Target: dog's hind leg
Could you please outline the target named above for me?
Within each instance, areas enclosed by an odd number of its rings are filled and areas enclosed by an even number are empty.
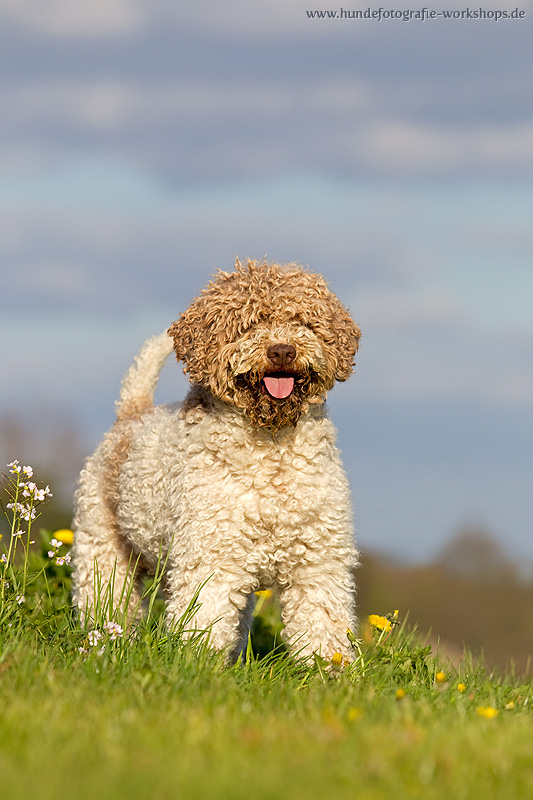
[[[147,340],[124,378],[117,407],[117,421],[87,463],[80,477],[80,483],[76,496],[76,510],[73,525],[75,537],[73,551],[73,600],[82,621],[87,618],[100,619],[104,615],[109,619],[119,610],[125,613],[130,622],[140,611],[139,564],[134,552],[120,531],[117,513],[120,502],[120,484],[122,469],[127,461],[133,435],[132,431],[142,412],[153,408],[153,394],[160,370],[173,348],[172,340],[166,332]]]
[[[76,497],[76,511],[73,523],[74,536],[73,555],[73,583],[72,598],[81,622],[87,624],[91,619],[95,624],[114,618],[118,613],[117,621],[125,620],[129,622],[139,614],[141,597],[138,560],[128,543],[121,536],[113,510],[106,500],[106,493],[102,486],[106,476],[99,467],[101,452],[99,448],[87,464],[81,475],[79,488]]]

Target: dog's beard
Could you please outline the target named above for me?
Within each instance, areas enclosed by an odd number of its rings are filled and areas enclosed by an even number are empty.
[[[245,412],[252,423],[257,427],[267,428],[275,432],[283,428],[296,425],[301,415],[309,409],[309,402],[320,400],[320,396],[324,391],[317,373],[310,369],[307,373],[294,375],[294,386],[289,396],[278,399],[269,394],[264,385],[262,376],[251,372],[238,376],[235,382],[239,397],[239,405],[244,408]]]

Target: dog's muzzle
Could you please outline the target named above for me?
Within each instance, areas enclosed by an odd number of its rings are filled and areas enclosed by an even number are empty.
[[[269,346],[266,354],[268,359],[274,368],[272,372],[267,372],[263,377],[261,384],[262,391],[274,398],[280,400],[286,399],[292,394],[294,387],[294,374],[287,370],[294,361],[296,357],[296,349],[294,345],[285,343],[278,342]]]

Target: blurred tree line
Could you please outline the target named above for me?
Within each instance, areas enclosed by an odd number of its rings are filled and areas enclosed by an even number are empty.
[[[507,556],[500,544],[481,528],[464,528],[448,543],[433,564],[415,566],[395,564],[377,555],[365,554],[358,572],[359,605],[361,619],[368,613],[385,613],[400,608],[400,617],[409,612],[409,623],[416,624],[421,634],[430,634],[429,640],[434,646],[439,642],[440,650],[454,661],[460,658],[466,645],[476,658],[482,656],[487,666],[507,671],[513,664],[520,675],[531,671],[530,659],[533,654],[533,582]]]
[[[413,566],[395,563],[380,554],[364,553],[357,575],[359,616],[361,620],[369,613],[384,614],[399,608],[402,619],[408,612],[410,623],[417,625],[422,636],[431,633],[430,640],[435,645],[439,639],[441,649],[453,659],[461,658],[465,644],[476,656],[483,655],[487,664],[505,669],[513,662],[520,673],[527,671],[533,650],[533,579],[526,577],[508,557],[503,548],[482,528],[466,528],[449,542],[432,564]],[[79,426],[57,411],[43,408],[38,419],[27,421],[15,412],[0,417],[0,471],[14,459],[32,466],[40,483],[49,484],[54,496],[36,525],[52,531],[71,526],[72,497],[83,461],[90,448],[80,435]],[[7,533],[7,521],[1,516],[0,532]]]

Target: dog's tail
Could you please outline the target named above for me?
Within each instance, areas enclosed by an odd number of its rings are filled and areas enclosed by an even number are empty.
[[[119,399],[116,403],[116,415],[118,421],[128,417],[135,416],[153,407],[153,396],[160,372],[166,360],[173,349],[173,343],[168,333],[164,332],[147,340],[143,346],[123,379]]]

